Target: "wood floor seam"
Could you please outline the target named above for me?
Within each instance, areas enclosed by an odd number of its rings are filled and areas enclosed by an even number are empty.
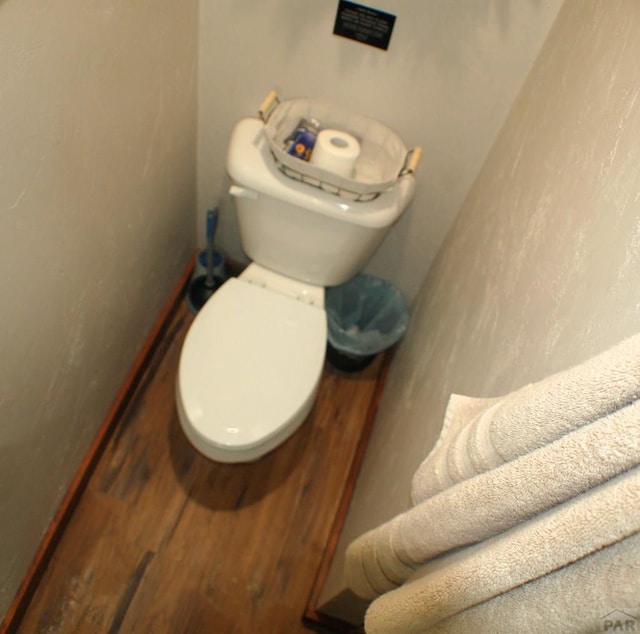
[[[127,612],[144,575],[148,565],[154,556],[154,552],[146,551],[134,572],[116,608],[114,616],[107,634],[118,634]]]

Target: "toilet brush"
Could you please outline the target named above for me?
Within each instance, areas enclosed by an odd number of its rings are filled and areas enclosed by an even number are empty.
[[[199,276],[193,279],[190,284],[187,293],[187,304],[192,313],[197,313],[220,285],[222,280],[214,275],[213,271],[214,263],[214,238],[217,224],[218,208],[207,211],[206,235],[207,239],[207,262],[206,275]]]

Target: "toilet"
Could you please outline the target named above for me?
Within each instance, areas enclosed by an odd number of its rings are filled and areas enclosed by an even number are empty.
[[[285,176],[274,163],[260,119],[244,119],[237,123],[231,135],[227,158],[227,170],[232,182],[230,193],[235,203],[243,249],[252,261],[239,277],[227,280],[204,305],[189,328],[181,353],[176,384],[177,409],[182,430],[194,447],[211,460],[226,463],[253,462],[280,445],[299,428],[313,408],[323,368],[327,337],[327,324],[324,306],[324,287],[344,283],[362,269],[411,200],[416,183],[411,173],[398,179],[395,184],[372,201],[362,202],[350,201]]]

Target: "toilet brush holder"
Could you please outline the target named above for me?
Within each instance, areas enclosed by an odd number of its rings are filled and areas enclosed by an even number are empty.
[[[199,272],[198,267],[201,261],[200,254],[196,260],[196,266],[187,290],[186,299],[189,310],[194,313],[197,313],[211,296],[222,284],[225,280],[221,276],[216,275],[214,267],[216,261],[214,243],[214,238],[217,224],[218,214],[218,209],[212,209],[207,212],[207,248],[205,252],[204,265],[205,273]],[[218,267],[224,265],[224,259],[221,254],[218,257],[219,262]]]
[[[213,275],[226,281],[228,276],[226,271],[225,258],[226,260],[224,253],[219,248],[215,247],[213,251]],[[207,270],[208,254],[208,249],[202,249],[197,256],[192,278],[193,279],[206,274]]]

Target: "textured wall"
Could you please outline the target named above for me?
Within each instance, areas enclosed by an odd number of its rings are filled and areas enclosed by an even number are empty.
[[[529,77],[420,292],[414,310],[411,328],[395,361],[323,601],[339,593],[343,550],[351,539],[408,507],[411,474],[435,442],[449,395],[453,392],[479,397],[499,395],[592,356],[640,329],[640,65],[640,4],[634,0],[566,1]]]
[[[407,144],[424,146],[415,201],[395,227],[367,269],[395,282],[409,300],[413,297],[479,169],[557,13],[562,0],[382,0],[364,3],[398,15],[388,52],[332,35],[337,2],[234,0],[201,1],[200,34],[200,90],[198,176],[198,231],[203,242],[205,210],[229,188],[223,164],[231,128],[240,117],[256,116],[261,100],[274,87],[284,99],[304,96],[331,101],[381,121],[396,130]],[[219,227],[219,242],[232,256],[242,258],[233,207],[225,204]]]
[[[175,3],[164,0],[123,3],[116,0],[49,2],[45,0],[4,0],[0,4],[0,291],[3,300],[0,315],[0,615],[4,614],[54,512],[153,323],[192,253],[195,203],[196,51],[197,0]]]

